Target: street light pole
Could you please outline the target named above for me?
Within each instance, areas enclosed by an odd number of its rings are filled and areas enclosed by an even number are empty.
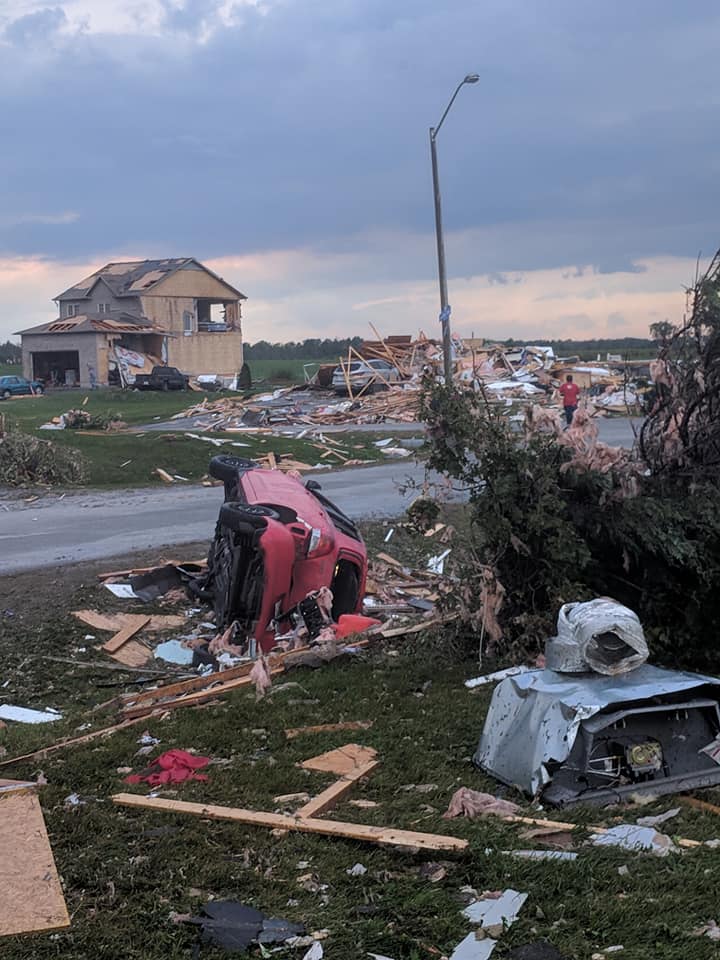
[[[443,231],[440,187],[436,143],[437,135],[462,86],[477,83],[479,79],[478,74],[469,74],[457,86],[438,124],[429,130],[431,153],[438,266],[440,297],[440,318],[442,331],[444,376],[446,385],[450,385],[452,381],[452,352],[450,322],[450,314],[451,310],[448,300],[447,280]]]

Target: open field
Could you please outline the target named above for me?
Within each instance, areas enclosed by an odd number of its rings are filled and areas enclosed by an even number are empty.
[[[689,931],[718,915],[715,885],[718,851],[705,848],[661,858],[579,846],[576,863],[518,861],[498,851],[543,846],[542,840],[522,839],[518,827],[494,820],[442,820],[451,793],[463,785],[520,799],[471,767],[470,759],[482,727],[490,692],[468,693],[461,681],[477,673],[477,665],[397,642],[352,660],[338,661],[321,669],[287,674],[264,702],[242,690],[205,709],[176,711],[94,743],[55,753],[47,759],[1,767],[3,777],[30,778],[42,771],[49,783],[39,792],[72,920],[71,929],[53,935],[4,940],[3,960],[86,960],[90,956],[150,960],[184,960],[191,955],[194,931],[170,921],[171,914],[193,912],[210,897],[237,899],[266,912],[330,931],[324,945],[327,960],[361,960],[370,951],[400,960],[429,960],[449,953],[470,929],[460,914],[462,886],[494,890],[509,887],[530,894],[517,923],[503,935],[496,954],[500,959],[510,947],[547,938],[569,959],[586,960],[609,945],[623,945],[626,960],[708,960],[717,956],[717,945],[705,938],[690,938]],[[115,599],[94,580],[98,570],[124,567],[126,558],[109,563],[78,565],[40,577],[35,573],[5,578],[0,634],[0,657],[8,683],[0,692],[3,702],[63,709],[64,720],[41,728],[12,724],[0,732],[0,744],[10,757],[52,742],[88,722],[99,728],[115,721],[111,707],[91,714],[91,708],[132,687],[129,675],[91,665],[110,662],[85,635],[91,631],[68,615],[73,608],[153,612],[159,607]],[[274,810],[273,796],[301,791],[318,793],[334,778],[298,769],[298,761],[354,740],[377,749],[381,766],[351,796],[377,802],[373,809],[359,809],[343,801],[328,818],[454,835],[470,841],[468,853],[457,856],[400,852],[354,841],[299,834],[273,837],[267,830],[180,815],[119,808],[108,801],[112,793],[148,790],[124,785],[118,767],[143,768],[136,741],[145,728],[162,741],[156,751],[189,747],[220,762],[209,767],[209,783],[189,783],[162,793],[177,799]],[[719,818],[687,809],[672,821],[672,833],[705,840],[720,833]],[[344,720],[370,720],[375,726],[358,734],[318,734],[287,741],[283,729]],[[620,810],[539,814],[569,821],[611,823]],[[679,805],[670,799],[624,813],[628,820]],[[421,874],[422,863],[442,860],[446,875],[434,883]],[[365,529],[372,544],[380,545],[385,527],[377,523]],[[181,555],[195,559],[205,545],[194,544]],[[354,878],[346,872],[359,861],[368,871]],[[403,542],[394,538],[393,553],[403,559]],[[277,955],[299,960],[305,951],[285,951]],[[72,792],[80,795],[79,807],[63,802]],[[45,657],[70,658],[74,666]],[[717,790],[702,795],[717,802]],[[226,955],[207,951],[210,960]]]

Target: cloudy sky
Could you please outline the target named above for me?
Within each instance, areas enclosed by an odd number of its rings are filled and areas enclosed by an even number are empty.
[[[108,260],[181,255],[201,258],[247,294],[245,328],[248,341],[368,333],[370,321],[384,332],[437,332],[438,304],[428,130],[439,118],[456,84],[468,71],[480,74],[480,83],[463,88],[438,138],[453,322],[461,332],[494,337],[643,335],[652,321],[680,316],[697,257],[720,247],[717,50],[720,39],[720,6],[707,0],[639,0],[590,4],[569,0],[68,0],[2,0],[0,18],[0,337],[54,317],[51,297]]]

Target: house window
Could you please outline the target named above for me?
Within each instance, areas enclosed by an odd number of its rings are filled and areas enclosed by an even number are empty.
[[[67,304],[67,316],[72,317],[78,315],[78,304]]]
[[[189,311],[183,311],[183,334],[187,336],[191,335],[193,331],[193,314]]]
[[[110,314],[110,303],[98,303],[98,314]]]

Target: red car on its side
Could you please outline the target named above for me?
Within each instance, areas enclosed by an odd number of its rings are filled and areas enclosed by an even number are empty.
[[[367,573],[367,555],[365,545],[355,524],[336,506],[320,493],[320,485],[314,481],[302,482],[277,470],[262,469],[253,461],[221,455],[210,460],[209,474],[225,483],[225,500],[220,509],[215,535],[208,556],[208,570],[200,595],[214,603],[217,628],[224,628],[236,620],[248,638],[255,638],[259,649],[266,652],[275,645],[276,623],[281,631],[290,627],[289,615],[308,594],[322,587],[329,587],[333,594],[332,616],[335,621],[343,614],[361,612]]]

